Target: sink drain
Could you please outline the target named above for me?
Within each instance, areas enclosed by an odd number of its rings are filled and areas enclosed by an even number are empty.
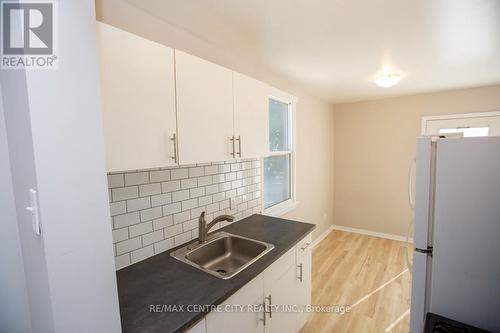
[[[215,271],[221,274],[227,274],[227,271],[223,269],[218,269]]]

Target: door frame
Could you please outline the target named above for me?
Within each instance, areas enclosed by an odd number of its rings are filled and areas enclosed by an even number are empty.
[[[453,114],[433,116],[426,116],[422,117],[421,124],[421,135],[425,135],[428,121],[441,120],[461,119],[464,118],[472,118],[493,117],[500,116],[500,111],[491,111],[487,112],[466,113],[460,114]]]

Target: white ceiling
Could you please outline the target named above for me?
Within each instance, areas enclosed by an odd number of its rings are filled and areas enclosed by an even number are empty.
[[[169,23],[188,31],[196,36],[225,49],[249,62],[269,69],[328,101],[337,103],[500,83],[500,0],[181,0],[127,0],[136,6]],[[403,76],[401,83],[393,88],[385,89],[374,86],[373,81],[376,76],[387,70],[400,72]]]

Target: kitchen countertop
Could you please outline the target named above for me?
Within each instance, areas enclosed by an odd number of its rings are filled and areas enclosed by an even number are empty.
[[[122,328],[122,332],[160,332],[164,333],[184,331],[205,316],[207,312],[186,312],[187,305],[219,305],[264,270],[314,229],[315,225],[256,214],[233,223],[216,231],[223,231],[273,244],[275,248],[257,261],[233,277],[226,280],[221,279],[175,259],[170,256],[171,252],[185,245],[179,246],[117,271],[117,280]],[[184,306],[184,311],[176,312],[170,312],[162,311],[158,312],[150,311],[150,305],[175,305]]]

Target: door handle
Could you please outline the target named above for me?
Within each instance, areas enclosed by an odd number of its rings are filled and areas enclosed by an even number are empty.
[[[302,251],[306,251],[304,250],[307,249],[307,246],[308,248],[310,244],[311,246],[311,242],[310,241],[308,242],[303,246],[301,248]]]
[[[268,312],[269,318],[272,318],[272,297],[270,293],[266,298],[269,302],[269,310]]]
[[[229,154],[234,158],[236,157],[235,146],[235,142],[236,140],[234,135],[229,139],[232,143],[232,152]]]
[[[238,153],[237,153],[240,158],[242,157],[242,150],[241,152],[242,147],[241,140],[241,136],[238,136],[238,139],[236,139],[238,142]]]
[[[263,312],[263,318],[260,319],[260,321],[262,321],[264,326],[266,326],[266,305],[265,301],[262,303],[264,311]]]
[[[296,266],[299,268],[300,274],[298,278],[298,279],[302,284],[303,280],[303,265],[302,263]]]
[[[177,140],[175,132],[171,138],[170,139],[172,143],[173,141],[173,156],[170,157],[174,160],[174,163],[178,163],[177,156]]]

